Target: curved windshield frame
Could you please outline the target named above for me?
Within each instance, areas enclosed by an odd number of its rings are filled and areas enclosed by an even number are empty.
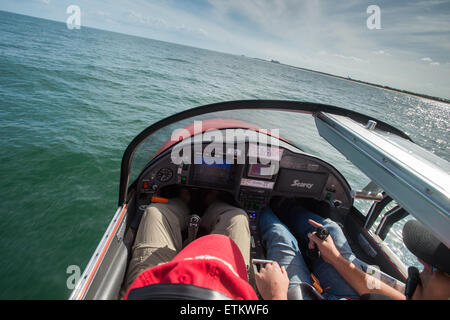
[[[371,120],[377,122],[377,129],[391,133],[412,141],[408,135],[394,127],[386,123],[360,113],[329,105],[297,101],[273,100],[245,100],[241,101],[232,101],[206,105],[184,111],[161,120],[148,127],[139,134],[129,145],[125,151],[122,159],[120,183],[118,206],[123,206],[128,200],[127,196],[129,187],[130,175],[133,159],[136,151],[141,144],[145,141],[152,142],[149,138],[157,132],[167,128],[184,120],[204,115],[212,114],[224,111],[250,110],[273,111],[279,111],[315,115],[322,112],[337,115],[345,116],[363,124],[367,123]]]

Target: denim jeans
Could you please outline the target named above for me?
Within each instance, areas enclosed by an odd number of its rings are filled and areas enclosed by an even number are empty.
[[[329,219],[325,219],[309,211],[292,201],[289,201],[280,208],[279,219],[272,211],[269,207],[264,208],[261,213],[259,219],[259,226],[262,242],[267,251],[266,258],[272,260],[277,261],[279,265],[285,267],[290,280],[290,287],[294,286],[302,282],[312,284],[312,280],[309,269],[306,264],[298,245],[297,239],[307,245],[309,241],[307,234],[315,231],[315,229],[308,221],[309,218],[321,224],[328,229],[333,240],[338,250],[347,260],[352,261],[359,269],[364,263],[357,259],[352,252],[343,232],[339,225]],[[333,266],[327,263],[320,257],[312,262],[312,272],[318,279],[323,289],[328,288],[322,295],[327,299],[338,299],[345,298],[358,299],[359,295],[354,290],[340,275]]]

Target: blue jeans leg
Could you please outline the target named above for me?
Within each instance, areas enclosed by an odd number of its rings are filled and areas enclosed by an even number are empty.
[[[259,218],[259,226],[262,243],[267,250],[266,255],[267,259],[277,261],[279,265],[285,267],[289,277],[290,282],[289,287],[294,286],[302,282],[312,283],[312,281],[308,267],[306,265],[299,249],[297,241],[294,236],[290,233],[288,228],[277,218],[270,208],[266,207],[262,211]]]
[[[295,237],[306,244],[310,242],[306,234],[315,232],[315,228],[308,222],[309,218],[319,223],[329,230],[331,236],[337,248],[344,258],[354,263],[358,268],[360,263],[352,251],[342,230],[338,224],[331,220],[322,217],[309,211],[298,204],[288,202],[281,207],[280,217],[293,233]],[[320,281],[322,288],[329,288],[324,295],[329,299],[337,299],[346,297],[353,298],[358,298],[359,296],[356,292],[341,276],[332,265],[327,263],[320,258],[315,260],[312,264],[313,273]]]

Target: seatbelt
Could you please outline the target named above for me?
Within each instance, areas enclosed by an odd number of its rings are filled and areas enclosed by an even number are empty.
[[[185,243],[185,247],[187,245],[196,239],[201,220],[200,216],[194,214],[190,216],[188,227],[188,237]]]
[[[322,288],[318,279],[313,273],[310,274],[312,279],[313,280],[312,285],[320,294],[323,294],[325,291],[330,289],[330,287],[328,287],[324,289]]]

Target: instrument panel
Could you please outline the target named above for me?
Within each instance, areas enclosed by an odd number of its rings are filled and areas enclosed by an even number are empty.
[[[269,204],[273,197],[280,196],[294,198],[306,198],[328,203],[330,207],[343,213],[348,211],[351,207],[353,202],[350,187],[344,177],[332,166],[324,161],[287,144],[282,147],[270,147],[253,143],[245,143],[245,153],[241,149],[224,147],[224,152],[216,150],[205,155],[206,145],[191,152],[192,163],[176,163],[172,160],[171,149],[165,151],[152,161],[143,172],[137,182],[137,206],[142,214],[153,195],[158,195],[163,188],[175,185],[221,190],[231,194],[237,204],[247,212],[249,219],[249,224],[251,235],[251,257],[256,258],[265,258],[261,244],[257,226],[258,213]]]
[[[261,208],[268,204],[271,198],[275,196],[310,198],[320,201],[327,201],[331,206],[349,210],[352,204],[352,199],[349,186],[345,179],[334,167],[320,159],[302,152],[298,149],[260,145],[253,143],[247,143],[245,153],[235,148],[224,148],[224,152],[216,151],[205,156],[205,146],[200,150],[192,150],[192,163],[175,164],[172,160],[170,150],[167,150],[151,162],[141,175],[138,181],[138,194],[143,198],[149,199],[163,188],[170,185],[182,185],[227,191],[232,194],[237,203],[249,213],[250,217],[255,216]]]

